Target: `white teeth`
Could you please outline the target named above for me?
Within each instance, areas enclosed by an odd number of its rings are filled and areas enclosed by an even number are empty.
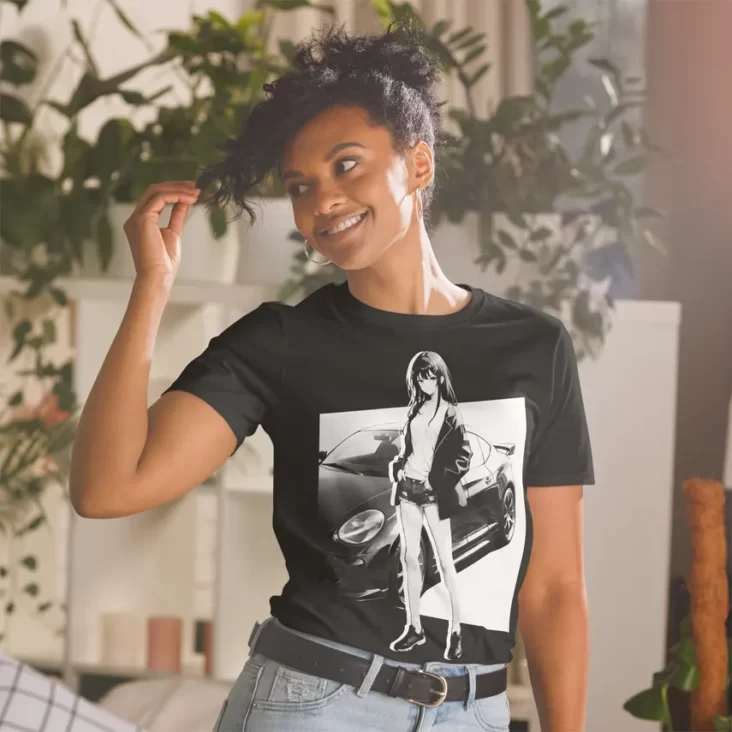
[[[353,217],[332,228],[325,231],[326,235],[331,235],[339,232],[349,228],[354,225],[358,223],[364,218],[366,214],[365,213],[359,216]]]

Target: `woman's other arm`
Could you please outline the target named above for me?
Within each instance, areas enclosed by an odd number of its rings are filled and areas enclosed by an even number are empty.
[[[585,722],[588,669],[588,614],[583,562],[582,535],[582,509],[583,489],[581,485],[547,487],[530,487],[527,492],[534,528],[533,546],[528,570],[519,595],[519,629],[524,640],[531,682],[543,732],[585,732]]]

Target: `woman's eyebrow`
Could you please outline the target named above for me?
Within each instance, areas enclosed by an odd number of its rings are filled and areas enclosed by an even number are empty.
[[[329,150],[323,158],[327,162],[336,154],[341,150],[350,147],[359,147],[365,149],[367,148],[360,143],[353,141],[346,142],[343,142],[336,145]],[[289,178],[304,175],[298,171],[284,171],[282,178],[284,182]]]

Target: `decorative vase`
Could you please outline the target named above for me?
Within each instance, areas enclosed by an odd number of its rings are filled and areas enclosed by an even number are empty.
[[[276,197],[270,198],[256,197],[251,200],[256,216],[255,224],[250,224],[248,217],[244,212],[238,222],[240,241],[239,265],[236,281],[240,283],[263,285],[281,285],[290,275],[294,255],[300,245],[288,237],[296,229],[291,200],[287,197]]]
[[[113,666],[141,666],[142,654],[142,641],[144,637],[142,619],[136,615],[124,612],[114,612],[101,614],[101,660],[102,664]]]
[[[168,672],[177,674],[181,672],[182,640],[183,623],[182,618],[171,616],[148,617],[147,627],[148,631],[147,666],[151,670]]]

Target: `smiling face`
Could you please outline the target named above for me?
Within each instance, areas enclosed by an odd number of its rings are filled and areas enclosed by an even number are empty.
[[[414,191],[427,185],[432,175],[432,159],[428,146],[421,141],[403,157],[394,149],[389,129],[372,123],[365,110],[355,106],[336,106],[323,111],[307,123],[283,150],[281,165],[285,185],[292,202],[296,227],[315,250],[344,270],[355,270],[370,266],[395,242],[405,239],[416,227]]]

